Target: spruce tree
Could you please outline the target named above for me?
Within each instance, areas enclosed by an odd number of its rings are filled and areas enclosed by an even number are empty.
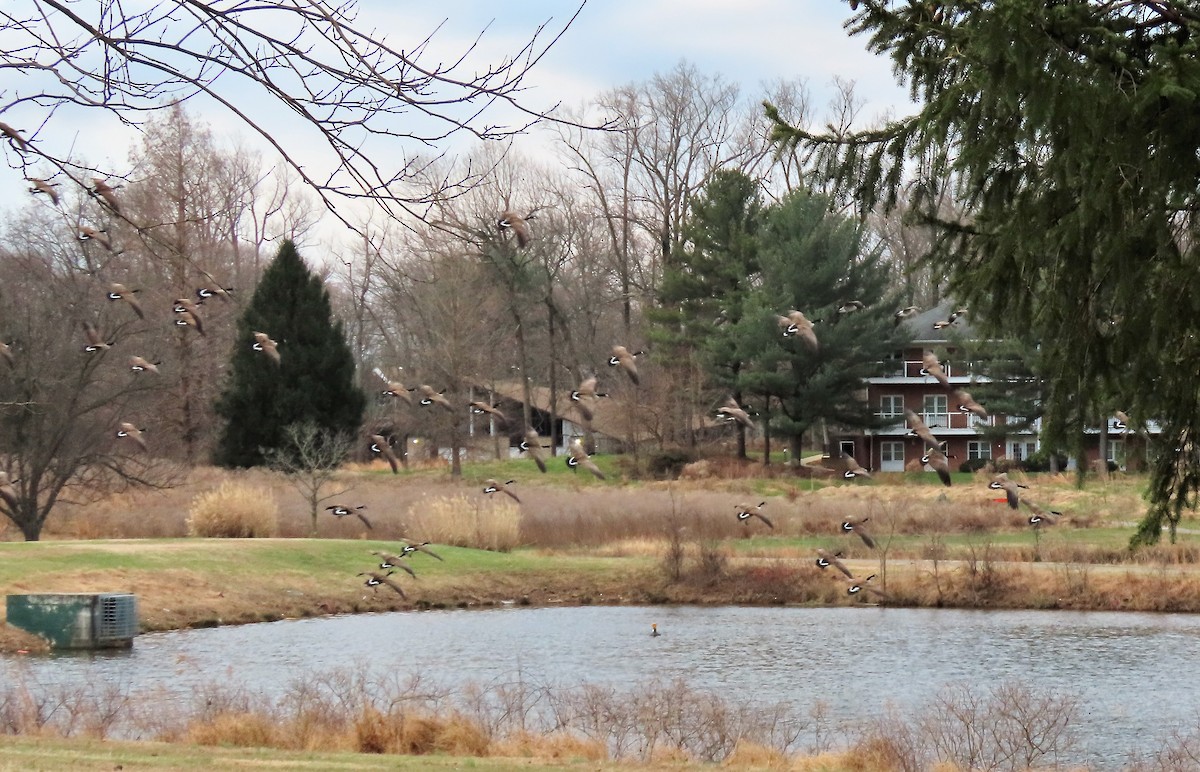
[[[238,325],[237,340],[225,389],[217,403],[217,412],[226,421],[215,457],[217,464],[233,468],[263,465],[272,451],[288,452],[287,426],[311,423],[332,440],[353,436],[360,428],[366,399],[355,381],[355,365],[340,322],[333,321],[329,296],[320,277],[310,272],[292,242],[286,241],[265,271]],[[278,343],[279,363],[253,348],[255,331],[265,333]]]
[[[760,184],[739,170],[718,170],[701,193],[691,201],[689,218],[683,228],[684,244],[675,261],[665,269],[660,290],[661,307],[648,312],[655,326],[652,335],[656,345],[656,359],[664,366],[688,367],[696,361],[707,377],[708,385],[742,402],[738,376],[744,365],[730,339],[744,312],[747,297],[753,292],[752,277],[758,274],[757,235],[762,210]],[[738,458],[745,458],[745,429],[738,426]],[[720,393],[709,395],[720,401]]]
[[[772,432],[791,438],[794,461],[799,459],[802,435],[823,424],[838,427],[870,427],[878,424],[870,405],[860,397],[866,377],[873,374],[882,360],[905,343],[903,329],[893,324],[895,300],[887,294],[887,274],[878,249],[867,247],[862,226],[853,220],[829,211],[829,199],[798,190],[767,211],[758,254],[760,273],[750,278],[757,290],[730,338],[738,357],[749,364],[738,374],[740,388],[777,401],[780,409],[770,414]],[[814,351],[797,336],[784,337],[776,319],[794,309],[803,312],[814,324],[819,346]],[[862,303],[861,308],[846,312],[851,303]]]
[[[933,266],[950,276],[953,294],[971,308],[973,322],[989,324],[995,337],[1019,334],[1039,341],[1048,364],[1044,432],[1055,447],[1093,427],[1106,402],[1119,404],[1138,421],[1156,420],[1163,429],[1150,456],[1149,509],[1131,544],[1158,542],[1165,524],[1173,538],[1183,510],[1200,501],[1200,383],[1194,375],[1200,356],[1200,241],[1195,236],[1200,200],[1200,12],[1194,3],[1139,0],[1104,2],[1026,0],[986,3],[969,0],[898,3],[856,0],[850,30],[869,35],[872,50],[892,57],[895,70],[924,102],[915,114],[868,131],[823,137],[785,123],[768,104],[777,141],[815,153],[824,170],[866,210],[894,200],[908,170],[920,175],[909,190],[941,236],[932,255]],[[966,215],[948,219],[941,202],[956,200]]]

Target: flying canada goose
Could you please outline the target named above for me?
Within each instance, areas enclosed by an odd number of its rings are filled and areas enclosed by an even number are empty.
[[[406,402],[411,405],[412,401],[410,391],[402,382],[389,380],[386,387],[382,392],[383,395],[395,398],[403,399]]]
[[[921,459],[922,463],[930,466],[937,474],[942,483],[947,487],[951,487],[951,480],[950,469],[947,456],[940,449],[928,448]]]
[[[945,443],[938,441],[931,431],[918,414],[910,409],[906,409],[905,412],[906,419],[910,428],[909,436],[919,437],[925,444],[928,448],[945,452]]]
[[[129,358],[129,367],[134,372],[151,372],[157,374],[160,372],[157,365],[161,364],[161,361],[151,362],[140,356],[134,355]]]
[[[29,191],[34,194],[43,193],[49,197],[53,205],[57,206],[59,202],[59,197],[55,187],[60,186],[60,183],[51,183],[45,180],[38,178],[27,178],[33,186]]]
[[[863,310],[867,305],[860,300],[839,300],[837,306],[835,319],[850,314]]]
[[[566,462],[571,469],[575,471],[581,466],[589,471],[596,477],[601,480],[606,479],[604,474],[586,452],[585,448],[579,438],[574,438],[568,449],[568,455]]]
[[[888,595],[871,584],[877,576],[874,573],[860,580],[852,579],[847,586],[847,593],[853,596],[862,593],[870,594],[882,599],[888,599]]]
[[[16,491],[6,471],[0,470],[0,498],[8,508],[10,513],[15,513],[18,507],[18,500]]]
[[[910,305],[896,311],[893,316],[893,320],[894,326],[898,326],[903,320],[915,316],[921,312],[921,308],[914,305]]]
[[[105,341],[99,331],[93,323],[89,322],[83,322],[82,325],[87,342],[83,350],[88,353],[93,353],[97,351],[108,349],[115,344],[115,340]]]
[[[1129,416],[1121,410],[1116,410],[1114,413],[1114,428],[1126,434],[1131,423]]]
[[[366,508],[366,504],[352,507],[341,505],[331,505],[324,508],[339,520],[350,515],[354,515],[364,523],[369,530],[373,528],[371,523],[361,511]]]
[[[423,406],[429,406],[435,403],[441,406],[447,410],[453,412],[454,408],[450,401],[444,396],[445,390],[437,391],[427,384],[423,384],[416,388],[422,395],[418,403]]]
[[[963,413],[976,415],[981,418],[987,418],[988,414],[987,410],[975,400],[969,392],[961,389],[954,389],[953,394],[958,402],[958,411]]]
[[[626,372],[635,386],[640,384],[635,358],[644,352],[640,351],[630,353],[626,347],[619,345],[612,346],[612,353],[608,360],[610,366],[618,366]]]
[[[177,313],[174,324],[181,327],[193,327],[201,337],[205,336],[202,320],[200,316],[189,311],[185,310]]]
[[[515,483],[515,480],[508,480],[504,482],[500,482],[494,479],[487,479],[483,491],[485,494],[504,493],[518,503],[520,503],[518,496],[510,490],[507,486]]]
[[[120,202],[116,195],[116,187],[109,185],[105,179],[92,177],[93,186],[89,191],[92,195],[99,198],[115,213],[120,213]]]
[[[763,501],[756,505],[736,504],[736,515],[739,522],[746,523],[750,518],[754,517],[759,519],[766,524],[769,528],[774,529],[773,523],[762,513],[762,509],[767,502]]]
[[[234,288],[230,287],[224,287],[215,282],[211,282],[196,289],[195,293],[202,301],[214,297],[220,297],[222,301],[229,302]]]
[[[520,450],[527,453],[534,459],[539,469],[542,473],[546,473],[547,469],[544,459],[542,457],[542,441],[536,430],[532,428],[528,428],[525,433],[524,437],[519,446]]]
[[[949,380],[943,366],[934,352],[927,350],[923,353],[921,375],[929,375],[933,377],[944,387],[948,389],[951,388]]]
[[[749,429],[754,429],[754,424],[747,411],[740,406],[734,397],[730,396],[726,400],[725,404],[717,409],[716,414],[721,418],[727,421],[735,422]]]
[[[824,569],[832,566],[842,573],[848,578],[853,579],[853,575],[840,559],[842,553],[832,554],[823,549],[818,548],[817,551],[818,556],[815,562],[819,568]]]
[[[407,599],[407,595],[398,583],[390,578],[395,572],[389,570],[387,574],[383,574],[376,572],[361,572],[356,575],[368,577],[364,584],[368,587],[372,587],[373,591],[377,591],[378,586],[385,585],[393,589],[403,598]]]
[[[172,308],[173,312],[178,314],[186,312],[191,313],[198,316],[200,312],[200,307],[204,301],[194,301],[189,298],[178,298],[173,303]]]
[[[270,338],[268,334],[261,332],[253,332],[253,336],[256,340],[252,345],[252,350],[263,352],[277,365],[281,363],[281,358],[277,349],[278,343]]]
[[[876,545],[873,539],[863,526],[869,519],[869,517],[862,517],[860,518],[848,518],[843,521],[841,525],[841,530],[845,533],[853,533],[859,536],[866,546],[874,549]]]
[[[135,424],[128,422],[121,422],[115,436],[119,438],[128,438],[137,444],[144,453],[148,450],[145,440],[142,436],[143,430],[139,429]]]
[[[19,150],[23,151],[27,150],[27,142],[19,130],[15,129],[5,122],[0,122],[0,132],[6,137],[16,144]]]
[[[967,309],[963,308],[952,312],[945,320],[939,320],[934,322],[932,326],[934,330],[938,330],[946,328],[952,325],[960,318],[964,316],[968,313]]]
[[[420,552],[436,559],[444,562],[444,558],[428,548],[430,542],[426,541],[422,542],[418,542],[410,539],[402,539],[402,543],[400,557],[408,557],[416,552]]]
[[[144,311],[134,296],[134,294],[140,292],[140,288],[131,290],[119,283],[110,283],[106,297],[110,301],[125,301],[140,319],[145,319]]]
[[[1014,510],[1018,508],[1020,500],[1019,489],[1023,488],[1028,489],[1028,486],[1021,484],[1009,479],[1006,473],[1001,472],[993,477],[992,481],[989,484],[989,488],[999,490],[1004,490],[1006,494],[1008,506]]]
[[[528,221],[534,218],[536,212],[531,212],[523,216],[514,211],[510,210],[502,213],[496,223],[502,233],[510,231],[514,234],[517,240],[518,247],[523,248],[527,246],[531,239],[531,234]]]
[[[373,452],[378,453],[384,457],[388,462],[394,474],[398,474],[398,460],[386,438],[378,433],[371,435],[371,443],[370,448]]]
[[[481,415],[485,414],[493,416],[502,424],[508,426],[508,421],[507,416],[495,405],[491,405],[485,402],[479,401],[471,401],[468,406],[471,412],[476,415]]]
[[[1052,523],[1055,521],[1049,517],[1053,516],[1055,518],[1062,516],[1062,512],[1057,510],[1047,510],[1027,499],[1022,499],[1021,503],[1025,505],[1030,511],[1031,515],[1028,521],[1031,526],[1039,527],[1044,523]]]
[[[87,225],[79,225],[79,241],[95,241],[107,250],[112,251],[112,245],[110,240],[107,235],[107,229],[96,229]]]
[[[790,310],[786,316],[777,316],[777,323],[783,330],[783,338],[797,336],[801,338],[809,349],[815,352],[819,347],[819,342],[814,330],[814,323],[808,319],[800,310]]]
[[[608,397],[607,393],[597,392],[597,376],[591,376],[582,380],[575,390],[570,393],[569,398],[586,421],[592,421],[594,414],[589,403],[603,397]]]
[[[0,340],[0,358],[3,358],[9,368],[15,367],[15,360],[11,345]]]
[[[406,572],[415,579],[416,575],[412,568],[408,566],[404,560],[405,555],[396,555],[382,551],[372,551],[371,554],[380,557],[379,569],[388,569],[397,568]]]
[[[871,480],[871,475],[868,469],[861,466],[853,456],[843,451],[842,457],[846,464],[846,468],[843,475],[847,479],[852,479],[856,477],[864,477]]]

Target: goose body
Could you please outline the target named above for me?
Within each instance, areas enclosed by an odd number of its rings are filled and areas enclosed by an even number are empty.
[[[103,179],[92,177],[93,186],[90,191],[94,195],[98,197],[107,206],[114,212],[120,213],[120,203],[116,193],[116,188]]]
[[[975,400],[969,392],[961,389],[954,389],[953,394],[958,402],[958,410],[961,412],[975,415],[981,418],[987,418],[988,414],[987,410]]]
[[[934,448],[928,448],[921,460],[923,464],[927,464],[935,471],[944,486],[950,487],[952,483],[948,458],[941,450]]]
[[[407,599],[406,593],[399,584],[390,578],[394,572],[389,570],[387,574],[382,574],[378,572],[360,572],[357,576],[368,576],[364,584],[376,591],[380,585],[385,585],[397,592],[403,598]]]
[[[481,401],[473,401],[469,403],[469,408],[472,413],[476,415],[489,415],[494,417],[501,423],[507,426],[508,422],[507,416],[495,406]]]
[[[157,374],[160,372],[157,366],[162,361],[156,362],[151,362],[140,356],[134,355],[129,358],[129,367],[134,372],[151,372]]]
[[[581,441],[577,438],[572,440],[568,450],[567,465],[574,470],[582,467],[590,472],[598,479],[604,480],[605,476],[599,468],[587,453]]]
[[[528,221],[534,217],[534,213],[529,213],[523,216],[512,210],[508,210],[502,213],[498,219],[497,226],[502,233],[511,232],[517,240],[518,247],[523,248],[531,242],[531,231]]]
[[[611,350],[611,354],[608,360],[609,366],[619,367],[624,370],[635,385],[639,385],[640,382],[635,358],[643,353],[642,351],[630,352],[626,347],[619,345],[614,345]]]
[[[810,320],[799,310],[790,310],[786,316],[777,316],[777,322],[783,331],[783,337],[799,337],[811,351],[816,351],[819,347],[819,342],[814,329],[814,323]]]
[[[19,150],[23,151],[27,150],[27,140],[22,136],[21,132],[5,122],[0,121],[0,134],[2,134],[18,147]]]
[[[397,568],[406,572],[415,579],[416,575],[412,568],[408,566],[404,560],[405,555],[396,555],[382,551],[372,551],[371,554],[380,558],[379,568],[384,570]]]
[[[1028,486],[1021,484],[1009,479],[1006,473],[1002,472],[994,476],[992,481],[989,484],[989,488],[999,490],[1005,490],[1008,506],[1012,509],[1018,509],[1021,497],[1018,491],[1022,488],[1028,488]]]
[[[504,493],[518,503],[520,503],[520,499],[508,486],[514,484],[516,480],[510,480],[503,482],[493,479],[487,479],[482,492],[486,494]]]
[[[80,241],[94,241],[98,243],[108,251],[112,251],[112,245],[105,229],[97,229],[87,225],[80,225],[78,228]]]
[[[824,569],[834,567],[848,578],[853,579],[853,575],[840,559],[840,553],[833,554],[819,548],[817,551],[818,556],[815,562],[819,568]]]
[[[125,285],[118,283],[110,283],[106,297],[109,301],[125,301],[140,319],[145,319],[144,311],[134,295],[141,290],[136,289],[130,290]]]
[[[767,501],[763,501],[756,505],[752,505],[740,504],[736,505],[738,522],[746,523],[751,518],[757,518],[773,530],[775,525],[763,514],[762,509],[766,505]]]
[[[147,446],[141,430],[135,424],[128,422],[121,422],[116,433],[117,438],[126,438],[136,443],[143,452],[147,451]]]
[[[530,428],[525,431],[524,437],[519,446],[520,450],[526,453],[533,458],[539,469],[543,473],[547,473],[547,468],[544,460],[542,456],[543,451],[541,438],[535,429]]]
[[[922,309],[919,306],[911,305],[896,311],[893,316],[894,325],[897,326],[905,319],[915,316],[920,313]]]
[[[105,340],[95,325],[90,322],[84,322],[82,325],[87,343],[84,347],[84,352],[91,353],[108,349],[115,343],[115,340]]]
[[[57,206],[59,202],[59,196],[55,188],[59,186],[59,183],[51,183],[45,180],[38,178],[28,178],[28,180],[33,186],[29,192],[36,194],[40,193],[48,196],[53,205]]]
[[[371,441],[370,448],[374,453],[378,453],[387,460],[391,469],[394,474],[398,474],[399,468],[398,460],[386,438],[378,434],[374,434],[370,436]]]
[[[935,353],[931,351],[925,351],[923,355],[921,374],[932,376],[940,384],[946,388],[951,388],[949,380],[944,368]]]
[[[335,517],[339,519],[352,515],[361,520],[368,529],[373,529],[372,525],[365,515],[360,511],[367,507],[364,505],[350,507],[342,505],[331,505],[324,508],[328,511]]]
[[[231,299],[232,287],[224,287],[214,282],[209,283],[196,289],[196,294],[202,301],[214,297],[218,297],[223,301],[227,302]]]
[[[402,557],[408,557],[414,553],[419,552],[444,562],[444,558],[428,548],[430,542],[426,541],[422,542],[418,542],[414,540],[403,540],[400,555]]]
[[[205,336],[203,324],[201,317],[187,310],[177,313],[174,323],[176,326],[193,328],[201,337]]]
[[[730,395],[727,399],[724,405],[718,408],[716,412],[719,417],[727,421],[735,422],[749,429],[753,429],[754,425],[750,416],[746,410],[742,408],[734,398]]]
[[[858,536],[868,548],[876,548],[876,543],[863,525],[870,519],[867,516],[860,518],[846,518],[841,525],[841,530],[845,533],[852,533]]]
[[[388,381],[387,386],[382,392],[382,394],[389,397],[402,399],[411,405],[412,401],[410,391],[402,382],[396,381]]]
[[[868,469],[861,466],[854,457],[843,451],[842,457],[846,464],[846,469],[843,476],[847,479],[852,479],[858,477],[864,477],[871,480],[871,475]]]
[[[270,338],[270,336],[262,332],[254,332],[253,336],[255,340],[251,347],[256,351],[262,352],[277,365],[281,363],[281,358],[277,349],[278,343]]]
[[[429,406],[433,404],[437,404],[449,411],[453,412],[454,408],[450,402],[444,395],[445,389],[439,392],[432,387],[426,384],[422,384],[418,388],[422,395],[418,403],[423,406]]]
[[[909,436],[914,436],[920,438],[927,448],[940,451],[944,453],[944,443],[938,441],[931,431],[918,414],[910,409],[906,409],[905,412],[906,419],[910,427]]]

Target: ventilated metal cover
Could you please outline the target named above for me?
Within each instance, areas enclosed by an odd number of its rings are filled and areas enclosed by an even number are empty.
[[[95,624],[95,640],[101,644],[115,640],[130,639],[138,634],[138,619],[135,596],[131,594],[100,594]]]

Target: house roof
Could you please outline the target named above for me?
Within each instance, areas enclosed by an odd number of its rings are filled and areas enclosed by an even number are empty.
[[[908,319],[903,322],[912,336],[913,342],[919,344],[945,344],[955,339],[978,340],[978,333],[971,324],[969,314],[958,317],[950,327],[934,329],[935,322],[948,320],[952,312],[962,307],[958,302],[951,299]]]

